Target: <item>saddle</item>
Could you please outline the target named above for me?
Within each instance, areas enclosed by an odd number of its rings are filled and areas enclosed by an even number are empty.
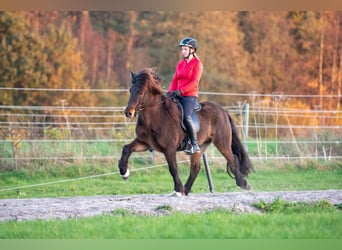
[[[177,151],[181,151],[185,150],[188,146],[191,146],[190,138],[189,138],[186,127],[185,126],[183,120],[184,122],[184,112],[183,108],[178,99],[175,98],[174,102],[175,101],[180,112],[180,125],[183,130],[186,134],[183,140],[179,146],[178,145]],[[193,121],[196,128],[196,133],[199,131],[200,127],[200,122],[197,114],[202,108],[201,104],[197,101],[196,101],[193,113],[191,115]]]

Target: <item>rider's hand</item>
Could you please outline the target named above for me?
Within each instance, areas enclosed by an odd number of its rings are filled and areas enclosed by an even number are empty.
[[[176,90],[174,91],[173,91],[167,95],[171,98],[175,98],[181,96],[182,92],[180,90]]]

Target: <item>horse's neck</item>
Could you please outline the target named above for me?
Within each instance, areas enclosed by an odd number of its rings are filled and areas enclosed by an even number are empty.
[[[150,102],[146,104],[146,105],[142,111],[140,111],[139,116],[140,122],[147,126],[152,126],[157,123],[155,121],[160,119],[161,115],[161,111],[164,100],[161,97],[159,98],[150,99]]]
[[[164,124],[167,122],[174,122],[179,123],[180,117],[180,112],[177,106],[177,104],[166,97],[161,95],[159,98],[156,98],[146,105],[145,109],[139,113],[139,118],[143,124],[147,125],[145,126],[156,127]]]

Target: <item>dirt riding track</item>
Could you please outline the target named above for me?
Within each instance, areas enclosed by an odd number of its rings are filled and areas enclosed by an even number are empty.
[[[0,199],[0,221],[8,221],[12,220],[17,221],[43,219],[41,220],[54,219],[62,219],[86,217],[111,213],[116,210],[126,210],[136,214],[149,215],[166,215],[177,211],[184,213],[193,213],[204,212],[215,208],[226,209],[238,213],[255,213],[259,212],[250,204],[256,203],[262,200],[266,202],[271,202],[278,198],[282,200],[297,202],[313,202],[323,200],[327,201],[333,204],[338,204],[342,203],[342,190],[319,190],[315,191],[288,191],[266,192],[249,192],[245,191],[241,192],[217,193],[192,194],[188,196],[174,197],[164,194],[124,195],[81,197],[47,198],[15,199]]]

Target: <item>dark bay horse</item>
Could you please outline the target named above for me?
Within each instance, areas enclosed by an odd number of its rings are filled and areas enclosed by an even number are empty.
[[[127,179],[129,175],[128,164],[128,160],[132,152],[140,152],[148,150],[155,150],[164,154],[168,164],[170,173],[174,182],[174,194],[179,195],[188,195],[195,180],[200,170],[200,163],[202,155],[210,144],[214,144],[227,161],[227,173],[235,178],[236,184],[243,189],[250,189],[249,185],[245,179],[253,168],[248,156],[237,134],[236,128],[230,115],[222,106],[210,101],[201,102],[202,108],[197,114],[200,122],[200,129],[198,133],[198,141],[202,152],[190,156],[191,165],[189,176],[184,186],[181,181],[179,176],[176,156],[177,150],[185,137],[185,133],[181,126],[181,119],[180,112],[175,102],[163,94],[163,90],[160,84],[161,78],[151,69],[144,69],[138,73],[131,73],[131,82],[130,95],[125,112],[126,117],[133,117],[137,115],[136,134],[136,138],[130,143],[123,147],[122,154],[118,165],[122,179]]]

